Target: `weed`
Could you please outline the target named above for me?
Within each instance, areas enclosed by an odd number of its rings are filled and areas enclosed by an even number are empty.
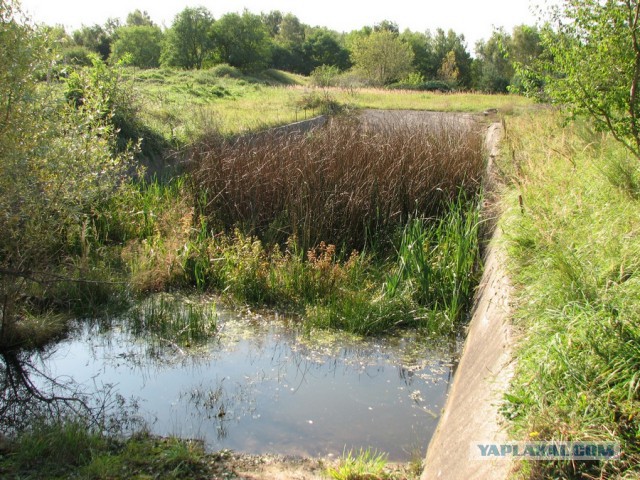
[[[208,302],[193,302],[180,297],[172,297],[165,294],[151,296],[133,308],[129,315],[133,333],[139,335],[152,334],[160,341],[187,347],[199,344],[207,340],[217,331],[217,318],[214,305]]]
[[[352,449],[343,454],[342,458],[337,466],[328,468],[327,472],[330,477],[336,480],[381,480],[389,477],[385,471],[387,463],[387,458],[385,454],[367,448],[366,450],[361,449],[355,454]]]

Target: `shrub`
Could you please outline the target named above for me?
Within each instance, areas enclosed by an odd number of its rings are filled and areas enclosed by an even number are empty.
[[[335,66],[323,65],[318,67],[311,72],[310,77],[312,85],[320,87],[332,87],[337,85],[339,76],[341,72],[339,68]]]
[[[45,40],[34,30],[19,21],[18,14],[11,9],[0,8],[0,36],[3,40],[0,50],[0,98],[12,98],[12,102],[0,102],[0,192],[0,210],[3,214],[0,218],[0,296],[4,305],[0,322],[0,345],[25,314],[18,300],[32,286],[45,294],[49,286],[58,280],[55,271],[68,254],[79,254],[85,261],[92,253],[83,235],[92,207],[114,194],[131,164],[133,151],[125,149],[116,154],[116,133],[103,97],[93,91],[74,106],[58,102],[56,85],[36,84],[37,73],[51,65]],[[82,268],[76,272],[82,277]]]
[[[225,63],[221,63],[211,67],[208,71],[214,76],[217,77],[242,78],[243,76],[242,72],[237,68]]]

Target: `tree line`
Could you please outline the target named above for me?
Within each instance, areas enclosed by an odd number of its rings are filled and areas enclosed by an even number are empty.
[[[397,24],[387,20],[346,33],[339,33],[324,27],[312,27],[301,22],[295,15],[274,10],[267,13],[255,14],[246,10],[241,13],[228,13],[217,19],[204,7],[187,7],[176,15],[170,28],[162,28],[153,21],[147,12],[138,10],[131,12],[124,22],[111,18],[102,25],[84,26],[69,34],[61,27],[47,27],[61,48],[64,63],[90,64],[90,53],[98,54],[106,61],[123,61],[140,68],[169,67],[187,69],[200,69],[223,63],[247,72],[273,68],[310,76],[317,68],[330,73],[353,72],[362,83],[379,86],[396,84],[400,87],[417,88],[432,86],[441,89],[473,89],[491,92],[506,92],[509,87],[517,89],[522,82],[513,63],[527,65],[541,54],[540,33],[536,27],[521,25],[509,33],[501,29],[495,31],[487,41],[480,41],[475,46],[475,59],[469,52],[464,35],[451,30],[438,29],[434,32],[400,31]]]

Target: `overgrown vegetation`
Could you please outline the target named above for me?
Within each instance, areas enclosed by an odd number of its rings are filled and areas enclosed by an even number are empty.
[[[517,25],[511,35],[499,27],[488,40],[468,47],[464,35],[451,30],[438,29],[434,32],[401,31],[396,23],[386,20],[346,33],[339,33],[324,27],[305,25],[293,14],[279,11],[227,13],[216,19],[206,7],[186,7],[175,16],[170,26],[163,28],[154,22],[149,13],[138,10],[132,11],[125,20],[110,18],[102,25],[85,26],[68,34],[61,26],[47,27],[60,48],[64,62],[76,65],[90,65],[90,52],[100,55],[103,61],[117,62],[125,60],[135,67],[150,68],[207,69],[220,64],[228,64],[244,73],[252,73],[271,68],[307,76],[318,68],[333,68],[340,73],[342,83],[351,87],[371,85],[386,86],[393,82],[410,83],[418,76],[426,86],[436,82],[448,89],[475,90],[504,93],[511,87],[519,91],[523,79],[514,71],[514,63],[527,67],[543,53],[538,30],[535,26]],[[470,47],[475,49],[477,56],[472,58]]]
[[[482,138],[476,129],[446,122],[399,121],[385,126],[375,119],[337,118],[307,133],[266,132],[243,137],[236,135],[320,112],[335,113],[360,100],[353,90],[314,92],[299,86],[308,80],[271,69],[256,74],[255,55],[241,65],[219,64],[206,70],[212,58],[198,46],[187,55],[177,43],[158,60],[158,48],[129,51],[136,38],[155,43],[159,32],[145,15],[135,15],[112,46],[106,31],[81,30],[75,37],[78,69],[56,63],[51,41],[64,43],[63,32],[32,27],[21,15],[14,1],[0,0],[0,135],[0,294],[1,298],[0,353],[14,359],[20,351],[41,346],[65,330],[70,316],[94,317],[114,309],[129,311],[126,327],[173,347],[175,351],[202,344],[216,332],[215,313],[162,294],[129,306],[135,296],[177,290],[213,292],[244,303],[281,308],[302,315],[309,328],[341,328],[364,335],[384,334],[398,328],[415,327],[452,334],[464,320],[478,270],[479,193],[483,167]],[[0,445],[0,473],[10,478],[62,477],[115,478],[133,475],[201,478],[212,473],[199,443],[136,436],[123,441],[90,416],[94,408],[81,391],[67,391],[53,378],[51,395],[44,395],[15,361],[3,373],[8,387],[2,395],[35,398],[45,410],[16,412],[9,445]],[[190,162],[191,171],[156,180],[139,165],[169,156]],[[106,63],[134,58],[148,66],[185,58],[200,70],[190,72],[162,69],[140,71]],[[250,21],[259,30],[258,17],[247,13],[217,21],[217,39]],[[272,102],[271,114],[248,126],[247,118],[271,108],[266,100]],[[188,23],[207,13],[194,8],[183,20]],[[232,62],[234,44],[215,58]],[[321,52],[309,46],[309,59],[317,67]],[[332,43],[332,34],[314,35],[314,41]],[[379,101],[380,92],[369,92],[366,102]],[[405,93],[393,93],[392,101],[404,102]],[[415,97],[410,102],[431,102],[435,97]],[[458,108],[475,110],[479,106],[468,103]],[[393,33],[380,33],[380,37],[397,39]],[[96,405],[101,415],[106,405]]]
[[[151,478],[180,479],[209,479],[216,471],[216,456],[207,456],[202,442],[186,440],[154,438],[142,432],[126,440],[103,434],[78,420],[72,421],[37,424],[20,436],[17,442],[0,450],[0,472],[5,479],[42,478],[59,478],[106,479]],[[227,475],[231,476],[233,470],[228,468]]]
[[[72,103],[60,101],[59,94],[50,84],[37,81],[51,66],[46,50],[46,39],[21,20],[12,4],[3,1],[0,5],[0,85],[2,101],[0,105],[0,210],[0,229],[3,233],[0,243],[0,297],[2,304],[0,327],[0,344],[5,345],[17,341],[16,327],[28,314],[19,300],[25,295],[35,295],[40,298],[65,278],[75,285],[91,283],[94,270],[99,263],[91,263],[96,256],[86,235],[93,208],[116,193],[126,172],[130,169],[135,146],[117,148],[117,133],[111,121],[113,111],[96,84],[87,85],[80,101]]]
[[[636,157],[640,158],[640,45],[640,2],[633,0],[616,1],[576,0],[559,5],[548,12],[549,26],[542,31],[541,45],[545,52],[526,67],[518,65],[523,75],[531,80],[529,91],[547,100],[557,103],[573,118],[584,116],[591,118],[596,128],[610,133]]]
[[[516,322],[525,334],[516,354],[518,361],[516,376],[504,406],[504,413],[511,421],[515,438],[535,440],[619,442],[622,452],[621,458],[607,462],[533,462],[520,469],[524,478],[633,478],[639,474],[640,396],[638,374],[640,370],[639,263],[637,184],[640,172],[634,159],[609,136],[592,132],[588,123],[580,122],[563,127],[555,114],[549,113],[509,121],[508,151],[514,155],[514,186],[505,198],[507,213],[502,226],[508,237],[512,276],[516,283],[517,301]]]

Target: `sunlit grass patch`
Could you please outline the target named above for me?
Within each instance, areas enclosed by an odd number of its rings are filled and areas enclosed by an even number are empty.
[[[529,478],[631,478],[639,474],[640,390],[639,386],[640,346],[640,253],[638,207],[633,184],[610,173],[618,162],[628,163],[627,153],[609,137],[592,133],[588,124],[576,123],[563,126],[552,113],[510,121],[507,125],[510,132],[507,145],[513,154],[513,186],[505,198],[507,213],[501,227],[506,234],[511,274],[516,283],[516,323],[524,332],[516,355],[519,367],[504,406],[505,415],[512,420],[514,436],[526,439],[533,435],[538,440],[619,442],[623,453],[620,460],[612,462],[534,462],[525,469]]]
[[[327,469],[328,476],[336,480],[382,480],[390,477],[385,470],[387,463],[387,458],[384,453],[380,453],[374,450],[367,448],[354,452],[353,450],[345,451],[337,466],[332,466]]]

